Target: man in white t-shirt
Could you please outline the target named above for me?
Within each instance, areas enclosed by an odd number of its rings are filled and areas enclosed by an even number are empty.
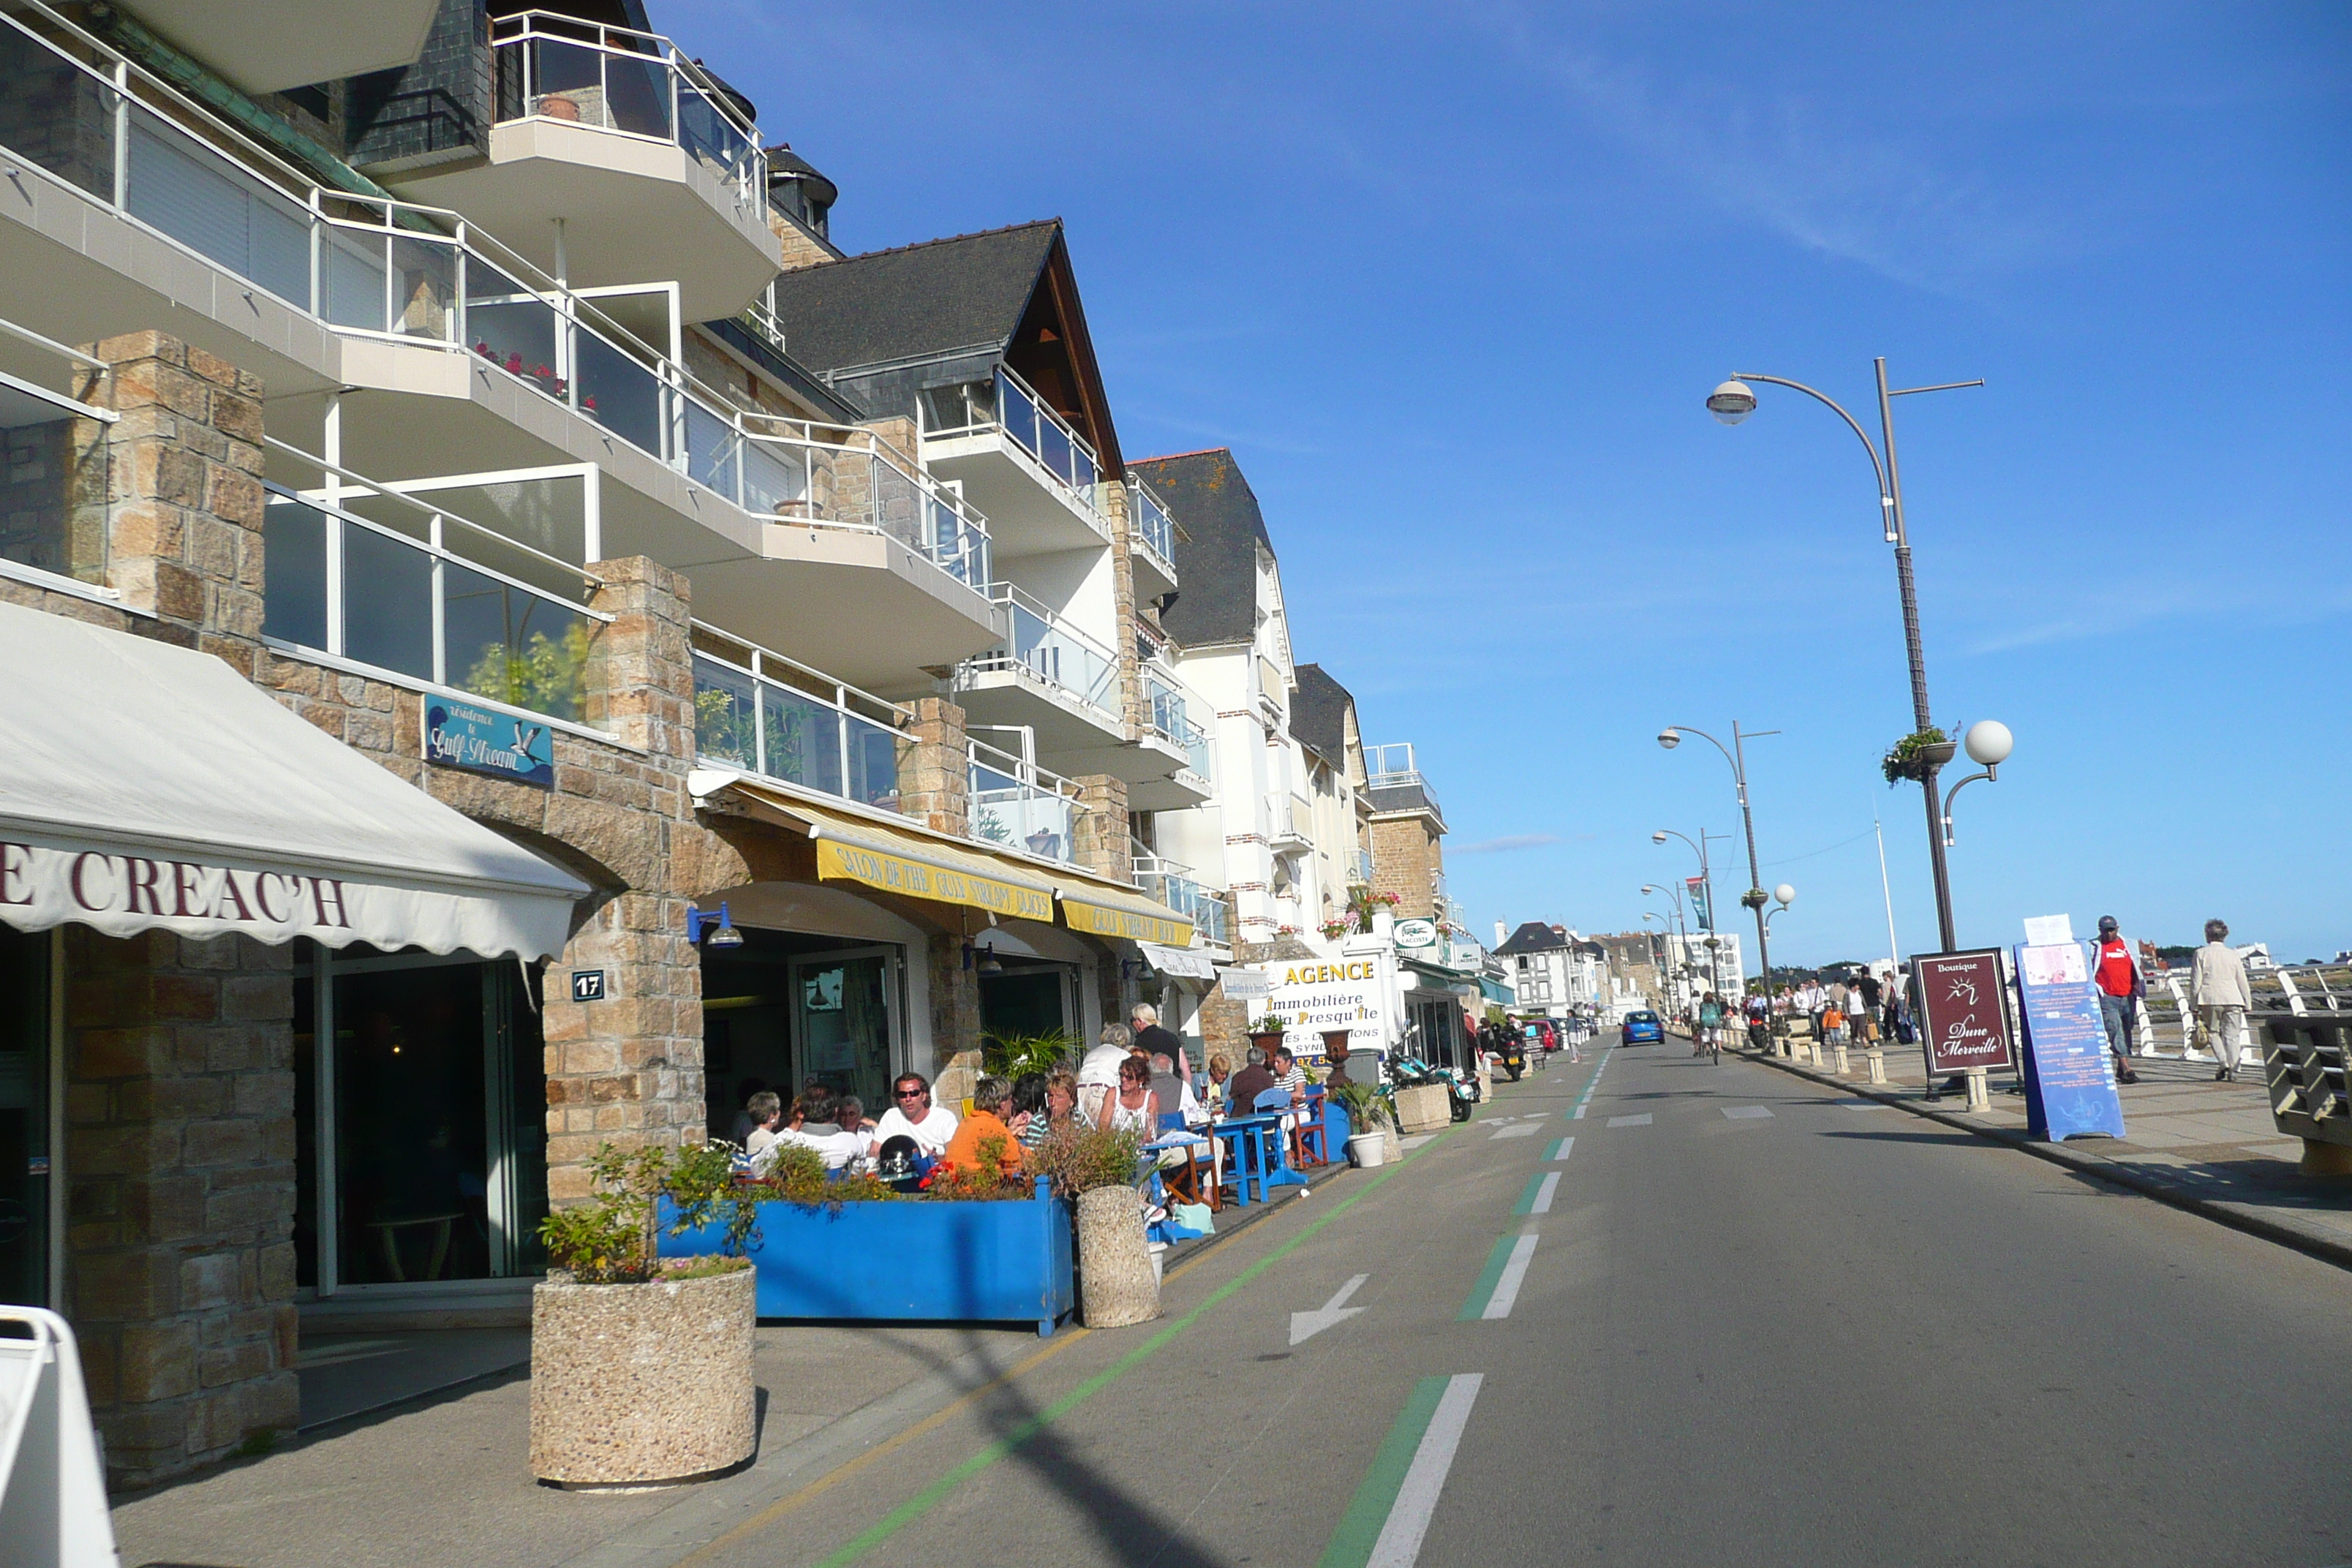
[[[936,1159],[942,1153],[957,1130],[959,1120],[951,1111],[932,1105],[929,1082],[920,1074],[909,1073],[898,1078],[893,1086],[893,1106],[879,1118],[873,1131],[877,1149],[896,1136],[910,1137],[925,1157]]]
[[[1092,1090],[1118,1088],[1119,1065],[1132,1055],[1132,1036],[1126,1026],[1113,1024],[1104,1026],[1101,1042],[1086,1053],[1077,1070],[1078,1105],[1084,1111],[1101,1097]]]

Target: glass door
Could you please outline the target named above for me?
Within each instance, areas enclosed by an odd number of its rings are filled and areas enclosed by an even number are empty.
[[[795,958],[791,964],[793,1032],[798,1049],[798,1084],[818,1079],[839,1093],[855,1094],[876,1118],[890,1104],[888,1089],[901,1058],[898,1010],[899,955],[896,948],[874,947]]]
[[[0,1301],[25,1306],[48,1307],[50,991],[49,959],[53,938],[49,932],[26,933],[0,926]]]

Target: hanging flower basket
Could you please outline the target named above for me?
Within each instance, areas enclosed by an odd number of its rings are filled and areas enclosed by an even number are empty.
[[[1935,770],[1952,761],[1957,745],[1938,728],[1930,727],[1903,738],[1882,759],[1882,773],[1891,786],[1906,780],[1925,783]]]

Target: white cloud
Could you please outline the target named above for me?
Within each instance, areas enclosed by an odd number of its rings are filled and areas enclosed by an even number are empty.
[[[1566,841],[1559,836],[1551,833],[1502,837],[1461,846],[1448,847],[1449,854],[1513,853],[1559,844]]]

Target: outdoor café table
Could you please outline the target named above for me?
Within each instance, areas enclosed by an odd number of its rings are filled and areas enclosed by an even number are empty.
[[[1271,1111],[1218,1121],[1209,1130],[1222,1143],[1231,1142],[1232,1151],[1223,1156],[1230,1165],[1238,1206],[1247,1206],[1251,1183],[1256,1184],[1258,1202],[1267,1201],[1268,1187],[1287,1184],[1307,1185],[1307,1177],[1285,1160],[1285,1136],[1281,1123],[1293,1112]]]
[[[1156,1167],[1158,1154],[1173,1150],[1184,1151],[1190,1157],[1187,1164],[1178,1170],[1162,1170],[1160,1173],[1164,1184],[1192,1202],[1205,1202],[1213,1210],[1217,1207],[1213,1183],[1205,1199],[1202,1194],[1199,1179],[1200,1162],[1203,1153],[1213,1146],[1209,1139],[1195,1133],[1171,1131],[1153,1142],[1139,1146],[1139,1153],[1153,1157]]]

